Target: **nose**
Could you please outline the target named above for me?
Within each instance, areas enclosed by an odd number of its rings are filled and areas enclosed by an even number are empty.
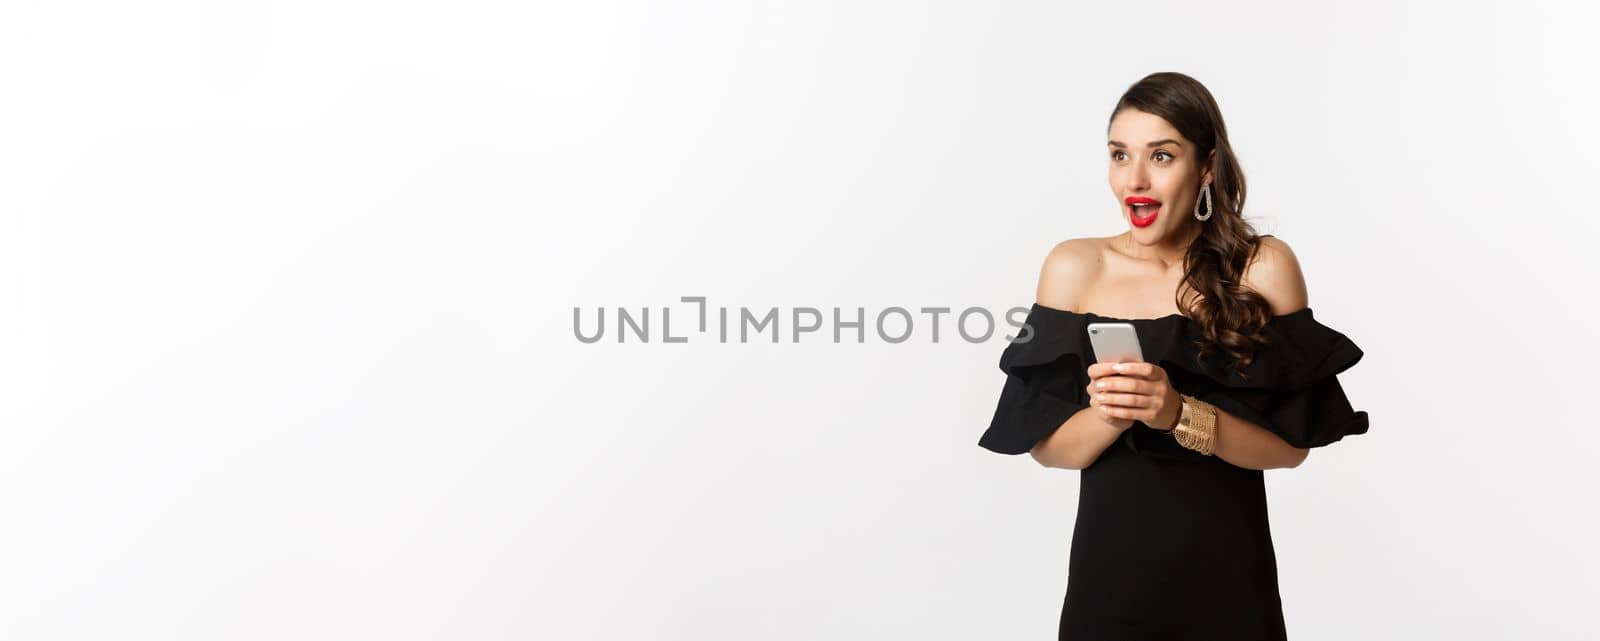
[[[1150,187],[1148,171],[1142,163],[1131,163],[1131,166],[1125,168],[1123,174],[1124,188],[1126,193],[1137,193],[1145,191]]]

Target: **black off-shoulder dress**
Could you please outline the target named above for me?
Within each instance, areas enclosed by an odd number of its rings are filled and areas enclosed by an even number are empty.
[[[1286,637],[1262,473],[1184,449],[1170,436],[1137,422],[1080,474],[1080,491],[1058,638],[1096,641],[1225,639],[1231,641],[1280,640]],[[1085,326],[1092,322],[1130,322],[1136,327],[1144,358],[1164,368],[1174,388],[1269,430],[1298,448],[1320,447],[1368,430],[1368,413],[1354,410],[1336,376],[1357,363],[1364,353],[1347,336],[1316,321],[1310,308],[1272,318],[1263,332],[1274,342],[1259,349],[1241,377],[1219,349],[1201,361],[1193,344],[1202,330],[1191,318],[1177,314],[1151,319],[1123,319],[1056,309],[1034,303],[1019,338],[1004,349],[999,364],[1007,376],[991,423],[978,444],[1002,454],[1024,454],[1078,411],[1089,407],[1087,367],[1095,361]]]

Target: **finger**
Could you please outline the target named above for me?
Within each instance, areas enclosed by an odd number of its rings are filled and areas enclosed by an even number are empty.
[[[1161,375],[1159,366],[1148,362],[1127,362],[1123,363],[1113,364],[1112,369],[1114,373],[1149,380],[1159,380]]]
[[[1103,405],[1125,408],[1145,408],[1150,407],[1153,401],[1152,397],[1135,394],[1113,393],[1099,393],[1096,398],[1097,402]]]
[[[1121,392],[1143,394],[1153,393],[1153,388],[1151,383],[1142,379],[1120,375],[1111,375],[1092,383],[1094,392]]]
[[[1105,362],[1091,364],[1086,370],[1091,379],[1096,379],[1117,374],[1113,369],[1113,364]]]
[[[1091,377],[1096,377],[1119,376],[1127,374],[1135,369],[1136,362],[1119,362],[1117,363],[1107,362],[1093,364],[1090,368]]]

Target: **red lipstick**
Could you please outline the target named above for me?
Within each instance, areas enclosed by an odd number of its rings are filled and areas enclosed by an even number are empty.
[[[1140,228],[1147,227],[1155,222],[1160,210],[1160,201],[1146,197],[1133,196],[1125,199],[1125,203],[1127,207],[1129,218],[1133,225]]]

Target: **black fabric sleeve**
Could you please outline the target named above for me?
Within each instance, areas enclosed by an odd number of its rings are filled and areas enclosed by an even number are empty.
[[[1071,355],[1065,355],[1044,365],[1020,365],[1008,362],[1001,366],[1007,374],[991,423],[978,442],[982,447],[1001,454],[1020,454],[1028,452],[1079,411],[1089,406],[1085,388],[1088,384],[1087,372],[1079,371],[1079,358]]]
[[[1083,316],[1034,304],[1025,322],[1026,330],[1001,353],[999,366],[1006,379],[990,424],[978,442],[980,446],[1001,454],[1019,454],[1028,452],[1079,411],[1090,405],[1086,390],[1088,384],[1087,359],[1083,356],[1085,329]]]
[[[1193,395],[1237,417],[1269,430],[1293,446],[1303,448],[1316,448],[1334,443],[1349,435],[1366,433],[1369,426],[1368,412],[1354,410],[1338,378],[1331,375],[1306,387],[1289,390],[1265,390],[1212,387],[1206,391]]]
[[[1213,360],[1204,367],[1195,367],[1192,350],[1186,349],[1171,358],[1178,367],[1168,369],[1176,388],[1238,417],[1270,431],[1295,447],[1312,448],[1329,445],[1349,435],[1366,433],[1369,426],[1368,413],[1354,409],[1337,376],[1362,360],[1364,353],[1348,336],[1316,320],[1310,308],[1288,315],[1274,317],[1266,330],[1273,343],[1256,353],[1257,359],[1248,369],[1249,377],[1244,379],[1225,367],[1221,360]],[[1182,336],[1183,341],[1191,340],[1198,334],[1191,325]]]

